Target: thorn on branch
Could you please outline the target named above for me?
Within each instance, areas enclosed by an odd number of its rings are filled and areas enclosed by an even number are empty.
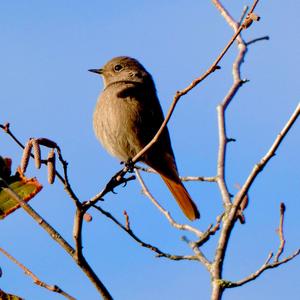
[[[220,70],[221,68],[221,66],[217,65],[215,67],[214,65],[212,72],[217,71],[215,70]]]
[[[226,141],[227,143],[232,142],[236,142],[236,139],[232,138],[226,138]]]

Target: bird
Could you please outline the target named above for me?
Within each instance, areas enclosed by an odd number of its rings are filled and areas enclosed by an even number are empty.
[[[88,71],[101,75],[103,79],[104,87],[98,98],[93,117],[93,127],[96,136],[105,149],[113,156],[124,162],[128,162],[142,149],[150,142],[157,132],[164,120],[164,115],[157,94],[155,85],[151,75],[138,60],[127,56],[119,56],[111,59],[101,68],[88,70]],[[179,206],[188,219],[193,220],[200,218],[200,214],[190,195],[180,180],[168,129],[166,126],[157,142],[140,158],[140,162],[144,163],[156,171],[161,177],[173,195]]]

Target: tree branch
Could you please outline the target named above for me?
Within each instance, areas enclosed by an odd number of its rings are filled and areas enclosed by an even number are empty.
[[[182,230],[189,231],[193,233],[198,237],[201,238],[203,234],[201,231],[187,224],[180,224],[178,223],[172,218],[170,213],[160,205],[150,192],[137,169],[135,169],[135,173],[140,184],[143,192],[159,210],[167,219],[171,225],[177,229]]]
[[[48,223],[32,208],[29,204],[25,202],[9,187],[5,181],[0,178],[1,188],[15,200],[19,203],[22,208],[52,237],[52,239],[56,242],[74,259],[77,264],[82,270],[94,285],[98,291],[102,296],[106,300],[111,300],[112,298],[105,286],[97,276],[83,256],[79,261],[77,255],[75,255],[75,251],[71,245],[67,243],[67,241]]]
[[[80,205],[80,202],[78,198],[72,189],[68,179],[67,167],[68,163],[63,159],[60,149],[56,143],[49,140],[48,141],[52,143],[53,143],[55,148],[57,149],[57,154],[58,152],[59,159],[62,164],[64,172],[64,176],[63,176],[56,170],[55,169],[55,174],[63,184],[65,190],[73,201],[74,201],[75,205]],[[10,129],[10,123],[3,124],[5,125],[0,124],[0,128],[4,130],[4,132],[8,134],[23,150],[25,147],[21,142],[13,133]],[[45,165],[47,164],[47,161],[43,160],[40,162]],[[35,157],[31,152],[30,157],[34,159]],[[46,140],[48,139],[43,139]]]
[[[244,285],[245,284],[256,279],[257,278],[265,271],[269,269],[275,268],[279,266],[288,262],[300,254],[300,249],[299,249],[292,254],[284,259],[280,261],[275,262],[275,260],[273,263],[269,263],[274,254],[270,253],[266,261],[261,267],[261,268],[247,277],[239,281],[235,282],[228,282],[228,284],[227,288],[232,288]]]
[[[169,254],[160,250],[159,248],[143,241],[133,232],[130,226],[129,219],[129,217],[126,211],[124,211],[125,218],[126,222],[124,226],[120,221],[118,221],[110,212],[106,211],[99,206],[93,203],[93,207],[99,211],[104,215],[111,220],[120,228],[124,231],[135,241],[141,246],[145,248],[149,249],[157,254],[156,257],[162,257],[177,261],[182,260],[198,260],[196,256],[184,255],[177,255]]]
[[[284,250],[285,242],[283,228],[285,210],[285,206],[283,202],[280,205],[280,222],[278,230],[278,232],[280,243],[276,254],[272,263],[270,263],[271,260],[273,256],[273,253],[270,253],[265,263],[255,272],[251,274],[245,278],[239,281],[235,282],[228,282],[228,288],[232,288],[234,287],[241,286],[249,282],[254,280],[258,277],[265,271],[269,269],[275,268],[279,266],[288,262],[300,254],[300,249],[299,249],[289,256],[284,259],[280,260],[279,259],[280,255],[282,254]]]
[[[226,151],[229,140],[226,132],[225,113],[228,106],[239,89],[246,81],[241,79],[240,69],[245,57],[247,51],[247,47],[244,41],[240,35],[241,31],[241,28],[246,28],[250,26],[253,20],[250,18],[259,0],[255,0],[245,20],[244,17],[247,9],[244,9],[241,20],[236,22],[222,4],[217,0],[212,0],[213,3],[225,20],[235,33],[237,42],[238,53],[232,67],[233,83],[229,91],[223,100],[218,106],[217,109],[219,133],[219,146],[217,164],[217,182],[222,198],[223,204],[225,208],[225,215],[214,259],[210,270],[212,282],[212,289],[211,300],[220,300],[225,289],[222,278],[222,274],[224,259],[229,239],[235,220],[235,213],[230,220],[227,214],[231,212],[231,196],[226,185],[225,174],[225,169]]]
[[[2,248],[0,248],[0,252],[2,253],[10,260],[23,270],[26,275],[30,276],[35,284],[44,288],[52,292],[56,292],[56,293],[60,294],[66,298],[70,300],[77,300],[73,297],[56,285],[50,285],[46,283],[41,280],[31,271],[16,259],[6,251]]]
[[[272,145],[268,151],[265,155],[253,168],[241,189],[239,191],[234,200],[234,208],[237,209],[237,208],[240,204],[241,203],[243,198],[253,183],[257,176],[264,168],[272,157],[275,156],[275,153],[278,148],[299,116],[300,112],[300,102],[299,102],[296,108],[283,128],[277,136]]]
[[[180,176],[181,181],[193,181],[210,182],[216,182],[217,180],[217,178],[216,177],[212,177],[196,176]],[[149,173],[158,174],[155,170],[149,167],[147,167],[135,166],[136,169]]]
[[[181,230],[185,230],[194,233],[199,239],[200,241],[204,235],[201,231],[187,224],[180,224],[175,221],[171,216],[169,212],[163,208],[153,196],[145,184],[138,170],[136,168],[135,171],[137,178],[141,185],[143,193],[148,197],[151,201],[167,219],[171,225],[177,229]],[[196,242],[187,241],[187,240],[188,239],[184,238],[192,249],[196,255],[196,256],[201,263],[207,267],[207,269],[210,269],[211,265],[209,261],[201,251],[198,246]]]

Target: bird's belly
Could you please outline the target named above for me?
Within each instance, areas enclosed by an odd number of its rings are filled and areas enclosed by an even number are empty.
[[[97,107],[94,113],[94,119],[93,119],[95,134],[107,151],[112,155],[125,162],[136,155],[143,147],[140,142],[138,135],[137,121],[139,117],[138,111],[135,104],[131,101],[130,103],[123,99],[117,99],[118,104],[113,100],[108,103],[102,99],[97,103]]]

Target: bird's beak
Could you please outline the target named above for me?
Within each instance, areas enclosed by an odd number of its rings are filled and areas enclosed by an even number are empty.
[[[103,73],[103,69],[90,69],[87,71],[92,72],[97,74],[101,74],[100,75]]]

